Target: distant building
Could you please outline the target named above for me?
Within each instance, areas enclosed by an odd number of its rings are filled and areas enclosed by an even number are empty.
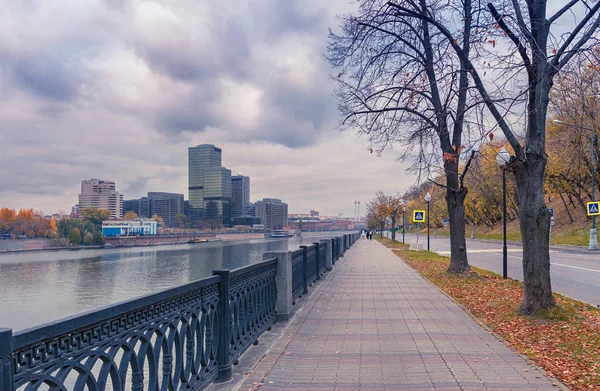
[[[231,217],[233,218],[243,216],[246,214],[246,210],[250,204],[250,177],[239,174],[231,177],[231,190],[232,194],[231,201]]]
[[[261,219],[259,217],[251,216],[241,216],[239,217],[233,217],[232,220],[232,225],[236,225],[251,226],[256,225],[261,223]]]
[[[310,216],[313,217],[319,217],[319,211],[313,210],[310,211]]]
[[[270,230],[277,229],[281,229],[288,225],[288,205],[279,199],[269,198],[265,198],[264,200],[258,201],[254,204],[255,210],[255,216],[260,218],[263,225]]]
[[[73,206],[71,211],[70,218],[78,218],[79,216],[79,204],[77,204]]]
[[[81,181],[81,193],[79,196],[79,204],[78,213],[83,209],[93,207],[108,210],[110,211],[112,219],[118,219],[123,217],[123,196],[116,189],[115,182],[111,181],[95,179]]]
[[[211,144],[202,144],[188,149],[188,182],[190,217],[193,221],[206,220],[229,226],[231,218],[231,199],[232,195],[231,186],[231,171],[221,166],[221,149]]]
[[[150,207],[150,217],[156,214],[162,218],[166,226],[171,226],[173,223],[177,214],[184,214],[184,195],[176,193],[156,192],[149,192],[148,196]]]
[[[104,237],[127,236],[138,236],[157,235],[158,221],[151,219],[134,219],[127,221],[102,221],[102,233]]]
[[[132,211],[136,213],[139,218],[149,218],[152,216],[151,212],[150,201],[148,197],[142,197],[138,199],[126,200],[123,203],[123,215],[125,215],[128,211]]]

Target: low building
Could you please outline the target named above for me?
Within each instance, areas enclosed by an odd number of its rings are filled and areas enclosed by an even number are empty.
[[[158,230],[158,221],[151,219],[135,219],[127,221],[118,221],[110,220],[102,222],[102,233],[104,237],[127,236],[143,236],[156,235]]]

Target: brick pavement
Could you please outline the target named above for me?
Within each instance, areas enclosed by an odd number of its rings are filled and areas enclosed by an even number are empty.
[[[557,390],[552,384],[555,380],[548,378],[470,318],[457,304],[404,263],[389,250],[376,241],[359,240],[335,266],[322,282],[314,287],[315,291],[273,344],[267,353],[237,385],[238,390],[470,390]]]

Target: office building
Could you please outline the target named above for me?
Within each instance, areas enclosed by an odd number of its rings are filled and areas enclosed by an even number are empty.
[[[211,144],[203,144],[193,147],[189,147],[188,152],[188,180],[190,218],[195,222],[203,220],[224,225],[229,225],[231,218],[231,171],[221,166],[221,149]]]
[[[171,226],[174,221],[177,214],[184,214],[184,195],[182,194],[162,192],[149,192],[148,196],[150,207],[150,216],[157,215],[162,218],[166,226]]]
[[[231,218],[245,216],[246,211],[250,204],[250,177],[240,174],[231,177],[231,190],[232,194],[231,201]]]
[[[254,205],[255,211],[255,216],[260,218],[262,223],[267,230],[282,229],[288,224],[288,205],[279,199],[269,198],[265,198],[261,201],[257,201]]]
[[[104,237],[125,236],[140,236],[155,235],[157,234],[158,224],[156,220],[148,219],[133,219],[135,220],[123,221],[102,221],[102,233]]]
[[[128,211],[132,211],[136,213],[139,218],[149,218],[153,215],[149,212],[151,211],[150,205],[150,201],[148,197],[142,197],[139,199],[124,200],[123,205],[123,215],[125,215]]]
[[[118,219],[123,217],[123,196],[116,189],[115,183],[116,182],[96,179],[91,179],[81,181],[81,193],[79,196],[79,212],[83,209],[92,207],[102,209],[109,210],[111,214],[111,219]]]

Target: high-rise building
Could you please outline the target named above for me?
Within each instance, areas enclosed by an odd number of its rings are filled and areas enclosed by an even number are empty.
[[[260,218],[262,223],[266,229],[283,229],[288,223],[288,205],[279,199],[269,198],[265,198],[261,201],[257,201],[254,205],[255,209],[255,216]]]
[[[188,152],[188,172],[189,184],[188,182],[190,216],[193,221],[204,220],[216,221],[224,225],[229,225],[231,217],[231,171],[221,166],[221,149],[211,144],[202,144],[195,147],[189,147]]]
[[[242,216],[246,214],[246,211],[250,204],[250,177],[239,174],[231,177],[231,189],[232,193],[231,204],[231,218]]]
[[[125,215],[128,211],[132,211],[136,213],[139,218],[151,218],[150,207],[150,199],[146,197],[142,197],[138,199],[126,200],[123,203],[123,214]]]
[[[111,213],[111,219],[123,218],[123,196],[116,189],[115,183],[116,182],[96,179],[91,179],[81,181],[81,193],[79,196],[79,210],[92,207],[109,210]]]
[[[184,214],[184,195],[182,194],[162,192],[149,192],[148,197],[150,205],[150,216],[157,215],[162,218],[166,226],[170,226],[174,221],[177,214]]]

